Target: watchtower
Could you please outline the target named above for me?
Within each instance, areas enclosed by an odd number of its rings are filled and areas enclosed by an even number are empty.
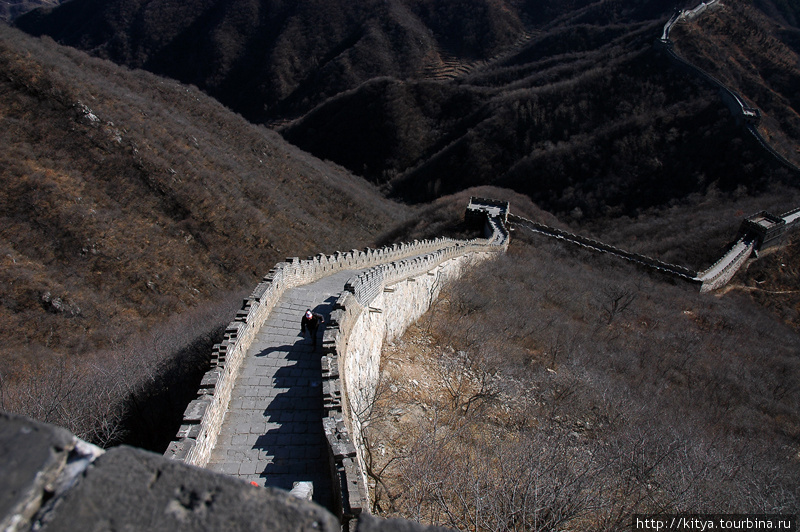
[[[479,229],[484,227],[487,218],[499,218],[505,225],[507,222],[507,218],[509,210],[509,203],[499,200],[490,199],[475,197],[471,197],[465,213],[465,220],[468,225]]]
[[[743,220],[739,230],[739,237],[746,236],[750,236],[756,238],[756,249],[763,249],[775,244],[784,232],[786,228],[786,221],[782,218],[769,213],[765,210],[750,216]]]

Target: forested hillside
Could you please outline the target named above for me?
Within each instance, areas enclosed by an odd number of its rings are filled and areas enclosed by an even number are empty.
[[[164,357],[199,340],[227,321],[240,299],[277,262],[288,256],[304,256],[370,245],[386,227],[406,217],[407,209],[383,199],[369,184],[298,150],[267,129],[253,126],[196,89],[140,71],[135,72],[57,45],[50,39],[39,40],[0,25],[0,170],[3,186],[0,192],[0,332],[4,339],[0,352],[0,400],[8,405],[14,383],[61,367],[60,381],[79,378],[62,367],[83,359],[95,365],[98,351],[118,352],[159,335],[171,338],[171,346],[141,345],[120,359],[151,374]],[[39,389],[56,391],[56,383],[38,382]],[[120,377],[129,385],[136,381],[133,374]]]
[[[760,131],[776,150],[796,165],[800,165],[800,67],[800,7],[796,3],[762,2],[760,11],[744,1],[712,6],[703,16],[677,24],[670,36],[676,45],[676,51],[745,97],[747,101],[761,111]]]
[[[124,64],[141,67],[194,83],[253,121],[272,123],[289,141],[322,158],[333,160],[406,201],[425,201],[472,186],[487,184],[508,187],[527,195],[543,207],[576,221],[637,214],[644,209],[715,191],[761,194],[773,183],[791,181],[790,173],[765,156],[757,142],[731,118],[713,87],[680,70],[653,46],[676,3],[653,0],[633,3],[614,0],[559,2],[492,2],[476,0],[460,3],[414,0],[383,2],[216,3],[208,1],[178,6],[164,2],[103,2],[76,0],[60,8],[23,17],[19,26]],[[750,3],[733,0],[721,8],[747,33],[753,19],[773,21],[785,48],[796,40],[796,9],[783,2]],[[798,73],[797,63],[787,55],[782,62],[771,61],[771,75],[786,93]],[[781,113],[783,142],[795,145],[799,137],[790,115]],[[743,53],[755,63],[773,52],[753,38]],[[717,50],[718,42],[686,38],[700,50]]]

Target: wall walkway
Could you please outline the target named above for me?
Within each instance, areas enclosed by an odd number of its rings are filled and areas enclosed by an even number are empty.
[[[359,414],[375,388],[382,341],[401,333],[428,308],[445,281],[458,277],[468,265],[506,250],[509,236],[504,226],[508,203],[473,198],[467,212],[480,219],[487,237],[469,240],[437,239],[306,259],[291,259],[276,266],[256,288],[227,329],[224,341],[213,349],[213,368],[204,376],[197,398],[187,408],[181,429],[165,454],[168,458],[224,472],[263,485],[290,488],[297,482],[313,482],[316,500],[327,504],[345,523],[356,519],[369,507],[360,441]],[[316,308],[328,317],[321,348],[325,355],[321,358],[309,349],[308,340],[298,337],[300,316],[306,308]]]
[[[328,508],[333,507],[331,482],[325,436],[321,421],[324,416],[322,396],[320,355],[323,329],[318,330],[318,349],[314,351],[310,335],[300,335],[300,319],[308,307],[324,316],[326,323],[330,322],[330,313],[346,282],[359,271],[345,270],[309,284],[287,290],[259,331],[247,353],[234,387],[229,407],[206,468],[251,482],[291,490],[296,482],[313,482],[313,500]]]

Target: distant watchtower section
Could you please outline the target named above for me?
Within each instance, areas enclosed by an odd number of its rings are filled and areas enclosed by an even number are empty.
[[[756,249],[764,249],[773,245],[777,244],[780,238],[785,232],[787,223],[785,219],[767,212],[768,211],[761,211],[758,213],[750,216],[743,220],[739,230],[740,237],[747,235],[755,239],[756,245]]]
[[[492,218],[501,220],[504,225],[508,222],[509,203],[499,200],[475,197],[471,197],[465,213],[465,221],[468,226],[480,229],[484,227],[488,219]]]

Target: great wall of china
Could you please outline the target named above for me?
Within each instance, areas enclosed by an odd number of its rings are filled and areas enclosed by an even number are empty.
[[[617,257],[697,285],[703,293],[725,285],[747,259],[759,250],[780,243],[784,234],[799,224],[800,208],[778,217],[764,211],[743,220],[736,240],[717,262],[702,272],[650,258],[510,214],[507,203],[473,197],[467,209],[467,219],[484,226],[485,238],[469,240],[436,239],[299,260],[295,257],[275,266],[254,290],[212,353],[212,367],[203,378],[196,398],[186,409],[183,425],[163,457],[126,447],[104,451],[79,440],[64,430],[6,414],[0,414],[0,443],[9,460],[0,467],[7,488],[0,491],[0,528],[4,530],[65,530],[101,522],[109,526],[135,524],[139,528],[174,530],[218,529],[253,530],[315,529],[320,530],[434,530],[416,523],[378,520],[368,515],[369,497],[360,437],[360,414],[370,402],[377,381],[382,343],[399,335],[427,310],[445,282],[459,277],[465,268],[508,249],[509,225]],[[308,502],[312,495],[300,482],[294,496],[270,488],[269,476],[254,469],[252,474],[217,475],[200,468],[208,467],[233,398],[235,386],[250,351],[258,348],[258,335],[289,291],[348,271],[353,273],[331,304],[319,357],[311,350],[310,358],[320,358],[318,380],[308,379],[308,386],[321,402],[319,419],[325,436],[325,461],[332,487],[330,512]],[[718,86],[732,113],[743,118],[749,130],[771,154],[794,171],[798,169],[769,147],[755,127],[760,114],[719,81],[674,53],[669,37],[669,28],[683,18],[695,17],[717,2],[713,0],[690,11],[677,13],[665,26],[660,44],[675,63]],[[260,378],[256,393],[278,385],[279,378]],[[262,479],[258,488],[230,477]],[[259,434],[244,443],[265,450]],[[272,442],[284,436],[289,446],[297,440],[280,434]]]
[[[0,420],[0,442],[8,451],[30,448],[22,459],[15,459],[4,473],[17,488],[0,494],[0,524],[3,530],[28,530],[32,522],[47,531],[47,522],[71,523],[75,520],[95,519],[131,502],[125,497],[113,497],[98,506],[96,499],[106,491],[129,492],[127,497],[148,497],[158,510],[179,518],[175,530],[194,530],[197,520],[209,518],[205,510],[217,497],[229,502],[224,508],[217,506],[215,512],[229,520],[227,529],[281,530],[290,519],[324,530],[412,530],[428,530],[417,523],[379,521],[369,515],[369,496],[360,436],[360,415],[372,400],[378,379],[382,342],[395,338],[428,309],[445,283],[460,276],[465,268],[505,251],[509,244],[508,224],[614,256],[700,286],[702,292],[724,285],[754,250],[779,243],[786,231],[799,223],[800,208],[779,218],[763,212],[745,219],[735,244],[717,263],[699,273],[509,214],[507,202],[472,198],[464,218],[484,230],[485,238],[468,240],[436,239],[299,260],[295,257],[275,266],[253,292],[226,330],[224,340],[213,349],[213,367],[203,377],[197,397],[185,410],[184,423],[163,457],[126,447],[105,451],[75,439],[63,430],[6,415]],[[290,291],[352,272],[330,307],[320,353],[307,347],[305,339],[290,339],[302,349],[286,351],[290,358],[298,356],[318,360],[316,374],[320,380],[306,379],[311,394],[321,402],[316,421],[305,419],[287,434],[280,434],[293,420],[258,425],[260,431],[276,430],[275,447],[283,436],[287,447],[301,447],[302,431],[317,423],[323,426],[325,449],[315,468],[328,471],[331,489],[328,511],[310,502],[314,487],[304,476],[285,463],[277,476],[273,461],[261,472],[253,462],[225,476],[188,466],[208,467],[226,416],[232,417],[234,388],[252,388],[254,395],[272,400],[281,379],[240,377],[246,359],[255,359],[275,350],[258,344],[258,334]],[[254,523],[241,513],[241,499],[281,506],[277,520]],[[248,425],[247,433],[232,436],[260,452],[271,452],[263,434],[255,434]],[[286,390],[290,403],[301,400],[297,385]],[[91,476],[93,482],[81,481],[81,489],[70,489],[80,475]],[[270,479],[297,476],[293,487]],[[284,461],[304,463],[303,457],[287,453]],[[139,471],[141,483],[128,481],[131,469]],[[256,410],[268,418],[272,407],[256,406]],[[119,513],[120,522],[135,520],[130,513]],[[162,492],[153,498],[154,485]],[[231,477],[248,480],[259,488]],[[290,325],[296,337],[297,322]]]
[[[800,168],[774,149],[757,128],[762,115],[759,110],[747,104],[743,97],[709,73],[681,56],[674,49],[674,44],[670,37],[670,32],[674,26],[684,20],[694,20],[709,9],[719,8],[723,7],[719,0],[710,0],[706,2],[702,2],[693,9],[678,11],[665,23],[661,37],[656,43],[667,55],[672,62],[679,68],[706,81],[718,89],[722,100],[728,108],[733,116],[742,120],[748,131],[767,152],[781,164],[794,173],[800,174]]]
[[[231,394],[245,356],[254,341],[256,333],[283,294],[290,288],[310,283],[337,272],[357,272],[344,285],[328,315],[328,326],[323,336],[320,375],[323,408],[319,413],[327,445],[327,466],[330,470],[333,490],[332,509],[345,524],[369,509],[369,495],[363,459],[359,413],[367,409],[377,383],[382,344],[399,335],[428,309],[442,284],[459,276],[465,266],[505,250],[510,242],[506,226],[515,226],[626,260],[696,285],[704,292],[723,286],[755,250],[778,243],[787,230],[795,226],[800,218],[800,208],[779,218],[764,212],[750,217],[742,223],[737,240],[720,260],[704,271],[700,272],[631,252],[511,214],[507,203],[472,197],[465,218],[485,225],[486,238],[465,241],[441,239],[397,245],[379,250],[355,251],[301,260],[293,259],[277,265],[258,286],[227,330],[225,340],[213,350],[215,365],[204,378],[196,400],[187,407],[184,424],[166,453],[169,458],[203,467],[207,467],[231,399]],[[258,479],[269,485],[273,462],[228,472],[246,480]],[[279,443],[260,444],[257,436],[251,436],[247,445],[269,453]],[[256,394],[266,396],[271,393],[262,389]],[[279,438],[281,430],[276,424],[273,428]],[[269,405],[256,410],[271,411]],[[256,350],[246,356],[260,356]]]
[[[325,433],[334,494],[333,507],[344,522],[353,519],[367,508],[368,495],[360,446],[358,412],[362,410],[377,382],[381,347],[384,340],[394,338],[426,311],[443,283],[458,276],[466,265],[507,249],[508,235],[505,226],[507,204],[483,200],[469,204],[468,217],[485,225],[487,238],[468,240],[437,239],[396,245],[378,250],[353,251],[303,260],[295,259],[276,265],[255,289],[226,331],[224,341],[214,348],[212,369],[203,378],[197,399],[187,407],[183,426],[165,454],[170,458],[201,467],[208,465],[246,355],[270,313],[287,290],[307,284],[341,271],[357,272],[343,287],[329,315],[322,343],[321,385],[324,407],[322,422]],[[245,478],[259,479],[260,470]]]

